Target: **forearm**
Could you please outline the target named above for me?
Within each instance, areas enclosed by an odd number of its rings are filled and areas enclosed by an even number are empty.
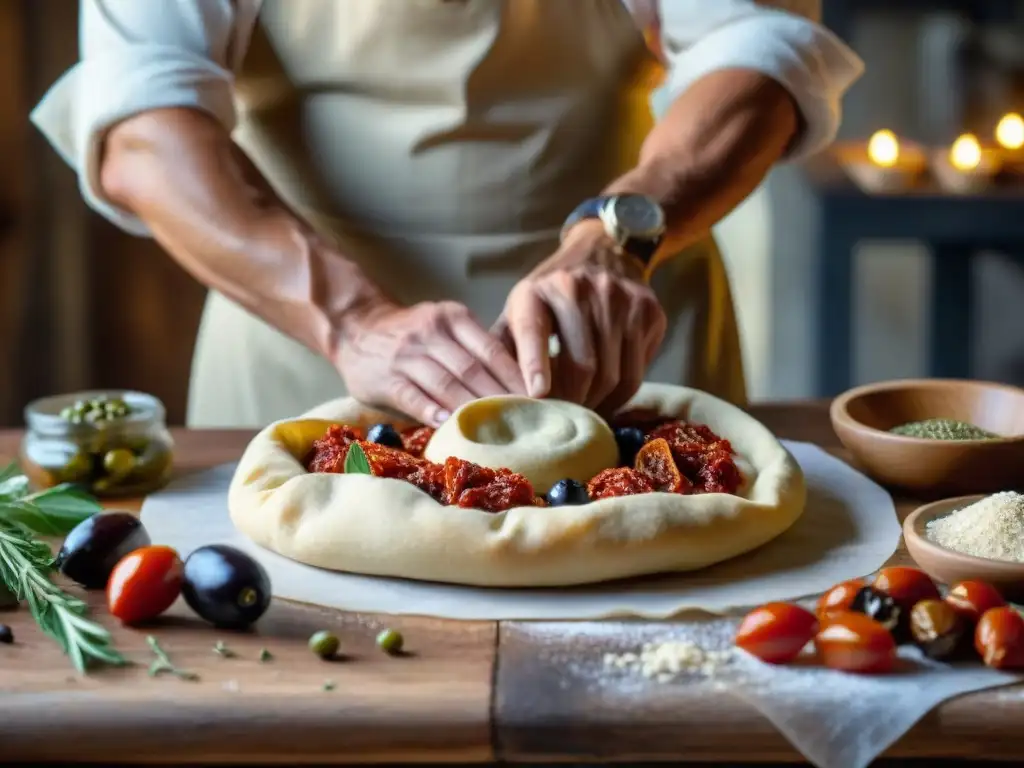
[[[702,77],[677,98],[643,143],[638,166],[611,184],[608,193],[644,193],[658,200],[665,210],[668,229],[663,253],[675,252],[703,236],[759,185],[773,164],[781,158],[799,130],[799,114],[791,95],[774,80],[751,70],[722,70]]]
[[[142,219],[158,241],[186,270],[207,286],[218,291],[317,352],[333,358],[344,330],[359,313],[384,300],[380,292],[354,265],[326,243],[275,195],[267,182],[215,121],[194,110],[168,109],[141,114],[116,126],[106,138],[101,175],[102,190],[112,201]]]

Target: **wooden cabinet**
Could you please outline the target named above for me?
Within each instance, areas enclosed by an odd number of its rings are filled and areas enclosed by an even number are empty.
[[[0,0],[0,301],[0,426],[20,426],[22,408],[29,399],[46,394],[92,387],[139,388],[164,400],[171,423],[183,422],[192,347],[205,291],[150,240],[128,236],[88,210],[81,201],[75,176],[27,119],[31,108],[77,56],[78,3],[67,0]]]

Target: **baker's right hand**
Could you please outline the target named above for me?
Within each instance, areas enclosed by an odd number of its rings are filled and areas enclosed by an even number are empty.
[[[505,393],[527,394],[519,366],[501,342],[483,328],[466,307],[456,302],[425,302],[407,308],[388,304],[368,309],[350,322],[341,338],[334,361],[351,395],[365,403],[395,409],[427,425],[438,426],[459,406],[478,397]]]

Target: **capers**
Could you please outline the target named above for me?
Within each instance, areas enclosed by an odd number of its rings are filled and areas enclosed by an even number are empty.
[[[322,659],[331,659],[336,655],[340,647],[340,640],[336,635],[326,630],[315,632],[309,639],[308,644],[311,651]]]
[[[391,629],[385,629],[378,634],[376,641],[379,648],[389,655],[395,655],[401,653],[404,643],[404,638],[398,631]]]
[[[95,423],[103,421],[110,421],[126,417],[133,412],[131,406],[121,398],[110,398],[102,395],[88,400],[78,400],[72,405],[61,410],[60,414],[61,418],[74,424],[89,423]]]

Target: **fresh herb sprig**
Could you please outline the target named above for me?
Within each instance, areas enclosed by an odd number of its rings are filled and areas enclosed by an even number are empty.
[[[18,469],[15,463],[0,471],[0,584],[12,592],[18,600],[25,602],[39,627],[62,647],[77,671],[83,673],[94,663],[122,666],[128,662],[113,646],[111,634],[102,626],[87,619],[88,607],[85,602],[67,593],[51,581],[54,559],[49,546],[37,538],[36,534],[55,536],[64,535],[80,522],[101,510],[98,502],[75,488],[63,485],[36,493],[30,493],[28,480]]]
[[[149,667],[148,673],[150,677],[156,677],[164,672],[185,681],[198,681],[201,677],[196,673],[177,667],[171,660],[169,656],[159,643],[155,636],[146,636],[147,643],[156,657]]]

